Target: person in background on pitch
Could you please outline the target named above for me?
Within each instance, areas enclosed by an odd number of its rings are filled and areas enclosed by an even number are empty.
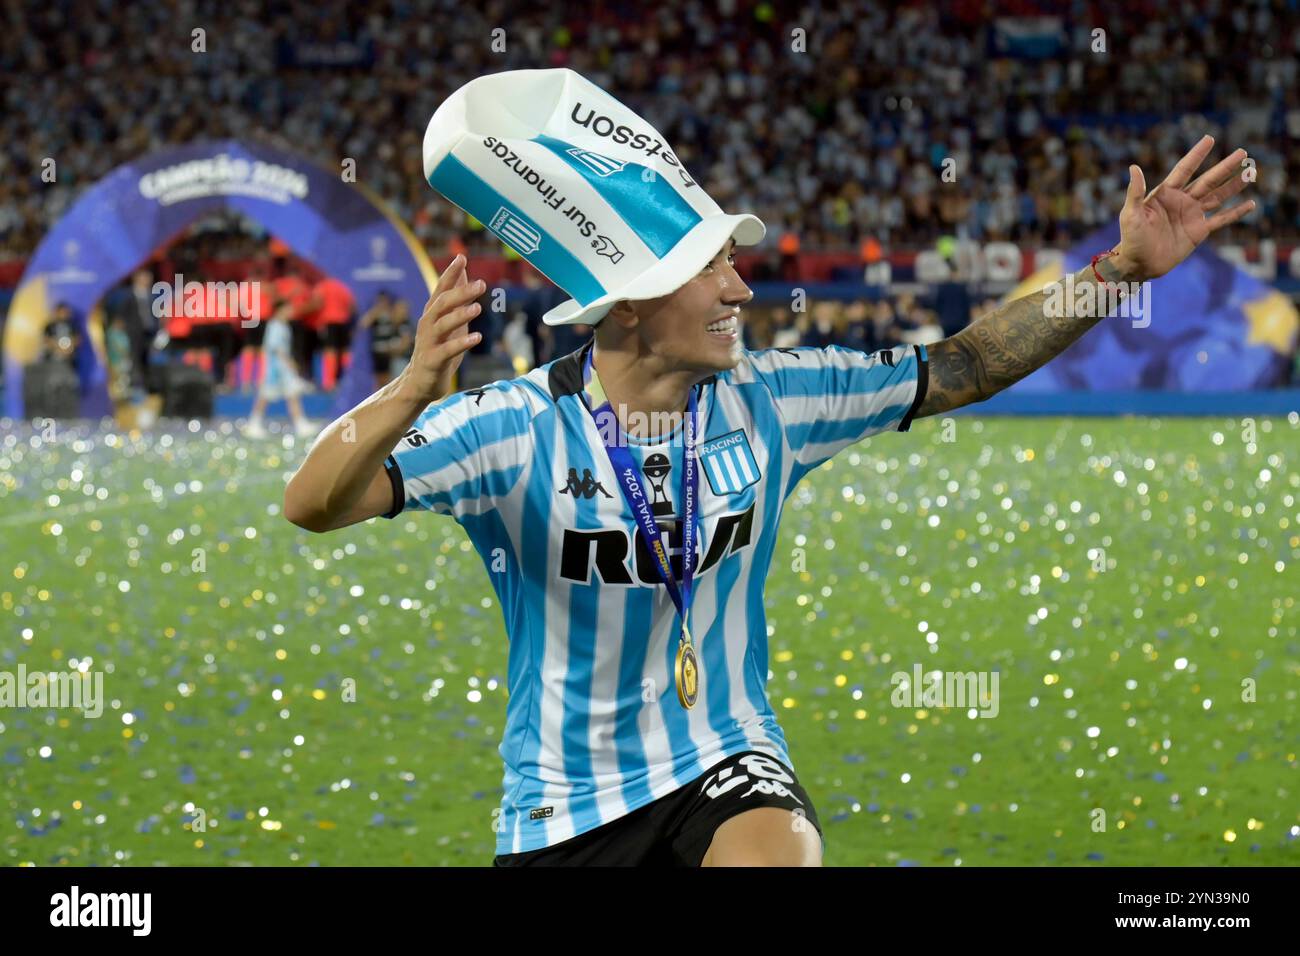
[[[312,288],[304,276],[308,270],[302,261],[292,254],[286,245],[276,240],[272,242],[271,284],[277,303],[277,310],[281,304],[288,304],[292,310],[285,317],[291,336],[291,354],[304,379],[307,390],[311,392],[313,361],[316,348],[316,332],[309,321],[310,304],[312,297]]]
[[[370,349],[376,389],[384,387],[392,380],[397,357],[408,353],[413,341],[408,322],[404,323],[391,294],[387,292],[379,292],[375,302],[361,319],[362,326],[371,329]]]
[[[323,276],[312,288],[312,296],[307,306],[308,314],[312,317],[322,349],[321,389],[328,392],[333,390],[341,373],[347,368],[349,354],[348,350],[355,308],[355,299],[352,292],[343,281],[332,276]]]
[[[71,307],[66,303],[61,302],[56,307],[54,312],[44,330],[44,356],[47,361],[61,361],[70,364],[74,361],[75,354],[80,341],[80,336],[75,323]]]
[[[116,402],[125,402],[136,399],[136,390],[133,386],[135,375],[133,356],[133,346],[125,317],[119,314],[111,319],[105,338],[105,348],[110,375],[109,386],[110,397]]]
[[[315,433],[316,425],[305,417],[299,397],[308,387],[298,374],[292,355],[292,336],[290,322],[295,310],[292,302],[282,299],[267,325],[262,344],[264,359],[264,372],[245,432],[248,437],[257,438],[266,437],[263,418],[267,403],[285,398],[296,436],[305,437]]]
[[[409,304],[403,299],[395,299],[393,307],[393,323],[398,331],[398,337],[397,342],[393,349],[393,359],[390,368],[392,376],[400,375],[403,369],[409,364],[414,343],[414,325],[411,319]]]

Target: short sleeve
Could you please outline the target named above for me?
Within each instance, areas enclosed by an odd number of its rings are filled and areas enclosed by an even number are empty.
[[[748,373],[769,388],[785,433],[786,441],[802,471],[810,470],[861,439],[886,430],[907,431],[926,393],[928,359],[923,345],[907,345],[870,353],[838,346],[819,348],[770,349],[748,353]]]
[[[460,517],[494,510],[501,499],[509,495],[530,456],[532,410],[521,388],[505,382],[452,395],[424,410],[384,462],[393,488],[393,507],[383,516],[391,519],[408,510],[428,510]]]

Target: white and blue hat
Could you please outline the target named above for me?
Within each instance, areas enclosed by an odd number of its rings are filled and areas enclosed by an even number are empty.
[[[544,314],[547,325],[595,324],[620,300],[639,300],[670,294],[695,276],[733,236],[738,245],[757,245],[767,232],[762,221],[752,214],[726,215],[687,171],[654,126],[572,69],[513,70],[480,77],[462,86],[441,105],[430,120],[423,143],[424,172],[431,186],[475,218],[573,298]]]

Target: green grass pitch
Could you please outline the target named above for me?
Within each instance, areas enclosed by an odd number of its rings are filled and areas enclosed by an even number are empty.
[[[827,865],[1293,865],[1300,861],[1297,691],[1300,687],[1300,423],[1292,419],[931,419],[848,450],[806,479],[789,500],[768,586],[770,696],[827,833]],[[423,512],[312,536],[280,517],[283,484],[305,452],[292,438],[246,442],[227,424],[179,425],[146,436],[62,428],[48,443],[26,426],[0,439],[0,671],[66,670],[73,662],[104,672],[105,712],[96,720],[70,710],[0,708],[0,864],[488,865],[502,773],[497,749],[505,710],[506,637],[485,569],[453,521]],[[924,668],[999,674],[998,716],[891,705],[892,674]],[[342,700],[343,680],[355,680],[355,702]]]

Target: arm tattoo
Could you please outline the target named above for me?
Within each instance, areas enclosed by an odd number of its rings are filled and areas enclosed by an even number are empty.
[[[941,413],[988,398],[1034,371],[1065,350],[1106,315],[1104,305],[1094,317],[1086,314],[1090,309],[1076,307],[1073,299],[1065,310],[1045,308],[1050,293],[1043,290],[1013,301],[980,318],[959,333],[928,348],[929,368],[927,393],[917,413],[916,418]],[[1085,284],[1097,285],[1090,266],[1074,275],[1075,294]],[[1098,269],[1110,280],[1104,259]],[[1084,313],[1071,315],[1052,315],[1057,311]]]

